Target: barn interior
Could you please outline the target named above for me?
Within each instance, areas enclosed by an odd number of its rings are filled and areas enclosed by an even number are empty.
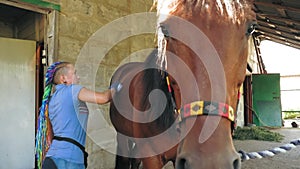
[[[255,44],[255,50],[257,59],[259,64],[258,71],[261,76],[265,75],[269,79],[270,79],[268,67],[266,67],[265,58],[261,44],[266,40],[278,43],[282,45],[291,47],[300,50],[300,0],[254,0],[256,16],[258,25],[253,35],[253,39]],[[49,37],[48,28],[49,25],[47,15],[49,12],[49,8],[43,8],[20,1],[4,0],[0,0],[0,37],[34,41],[37,47],[40,46],[44,49],[44,44]],[[244,83],[244,92],[245,100],[244,111],[245,115],[244,120],[246,125],[254,123],[258,125],[265,125],[265,123],[261,123],[260,120],[271,119],[267,111],[266,116],[262,114],[255,114],[254,109],[258,109],[262,107],[262,111],[267,110],[273,110],[275,104],[281,106],[281,103],[271,102],[280,100],[280,94],[275,96],[273,94],[274,91],[270,91],[270,101],[261,100],[257,100],[257,104],[253,102],[253,90],[261,90],[252,88],[252,77],[249,77],[248,81]],[[43,65],[41,62],[41,52],[36,59],[38,60],[38,64],[36,68],[39,69],[38,73],[35,77],[35,88],[36,100],[34,101],[36,106],[34,110],[38,110],[41,101],[43,89]],[[278,116],[273,120],[279,120],[277,124],[269,123],[267,125],[281,125],[281,107],[279,107],[280,111]],[[278,78],[283,81],[283,79],[287,79],[289,77],[283,77],[279,74],[274,75],[276,84],[279,84]],[[300,72],[297,74],[293,74],[293,79],[300,79]],[[286,89],[295,93],[299,92],[300,89],[293,88],[291,89]],[[265,85],[265,82],[260,80],[260,75],[257,75],[257,81]],[[31,137],[28,143],[31,143],[34,138],[34,132]],[[6,142],[11,142],[11,140],[15,140],[18,138],[11,138]],[[16,116],[20,117],[24,117],[24,113]],[[274,83],[270,82],[269,86],[273,86]],[[266,96],[265,92],[264,94],[256,97]],[[18,131],[25,131],[21,127]],[[290,62],[298,62],[294,60],[290,60]],[[34,0],[27,0],[28,3],[30,1],[34,2]],[[254,116],[260,117],[255,120]],[[287,66],[285,67],[288,69],[291,67]],[[293,110],[297,112],[299,112],[300,110]],[[285,59],[284,55],[281,59]],[[19,96],[19,92],[15,95]],[[29,130],[35,130],[30,128]]]

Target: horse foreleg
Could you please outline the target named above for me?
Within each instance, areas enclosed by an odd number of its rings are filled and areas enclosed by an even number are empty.
[[[142,154],[148,156],[146,157],[141,159],[142,163],[143,169],[162,169],[164,165],[164,163],[161,155],[159,154],[157,154],[153,156],[152,154],[156,154],[153,151],[153,147],[147,144],[144,144],[144,145],[140,147],[139,151],[143,151]]]
[[[126,157],[121,156],[117,155],[116,154],[116,158],[115,169],[129,169],[129,159]]]
[[[130,140],[129,141],[129,146],[130,152],[129,150],[130,154],[130,161],[131,169],[139,169],[139,168],[141,161],[140,159],[136,157],[137,149],[135,144],[134,141]]]
[[[130,169],[130,161],[129,157],[130,154],[128,144],[128,139],[123,137],[118,134],[117,135],[117,151],[115,165],[115,169]]]
[[[160,156],[153,156],[151,157],[150,157],[142,159],[143,169],[162,169],[163,167],[163,162],[161,160]]]
[[[139,169],[141,162],[141,160],[136,158],[131,158],[131,169]]]

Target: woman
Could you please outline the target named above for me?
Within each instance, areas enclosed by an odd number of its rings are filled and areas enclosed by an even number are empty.
[[[46,103],[48,103],[48,112],[53,131],[54,137],[49,149],[46,154],[46,158],[43,165],[43,169],[51,169],[56,167],[58,169],[84,169],[86,160],[84,157],[85,154],[84,147],[86,139],[86,131],[88,116],[88,109],[86,105],[86,102],[101,104],[108,103],[112,98],[113,93],[120,90],[122,86],[121,84],[113,84],[110,89],[102,92],[96,92],[88,89],[78,84],[80,78],[76,75],[76,71],[74,65],[68,62],[57,62],[50,66],[47,72],[49,80],[53,84],[55,89],[52,95]]]

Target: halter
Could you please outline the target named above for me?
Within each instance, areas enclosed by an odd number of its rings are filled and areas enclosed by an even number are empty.
[[[179,122],[180,122],[184,119],[190,117],[203,115],[216,116],[220,116],[229,120],[234,123],[235,121],[235,116],[234,109],[230,106],[228,104],[215,102],[209,101],[195,101],[191,103],[187,104],[186,104],[178,110],[176,110],[175,97],[174,99],[172,88],[170,84],[169,77],[167,73],[165,73],[165,76],[167,84],[169,95],[171,97],[172,103],[175,109],[175,111],[179,116]]]
[[[196,101],[185,105],[178,111],[179,115],[179,120],[180,122],[184,119],[189,117],[205,115],[210,116],[220,116],[229,120],[232,122],[236,121],[235,120],[235,117],[233,108],[227,104],[209,101]]]

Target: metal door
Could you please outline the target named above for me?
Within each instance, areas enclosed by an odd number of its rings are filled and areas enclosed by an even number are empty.
[[[0,88],[0,129],[1,133],[0,146],[0,169],[34,169],[35,129],[35,61],[35,52],[36,44],[34,41],[0,38],[0,75],[1,79]]]
[[[253,110],[254,108],[253,117],[253,123],[259,126],[282,126],[282,114],[281,109],[280,86],[280,74],[254,74],[252,76],[253,98]]]

